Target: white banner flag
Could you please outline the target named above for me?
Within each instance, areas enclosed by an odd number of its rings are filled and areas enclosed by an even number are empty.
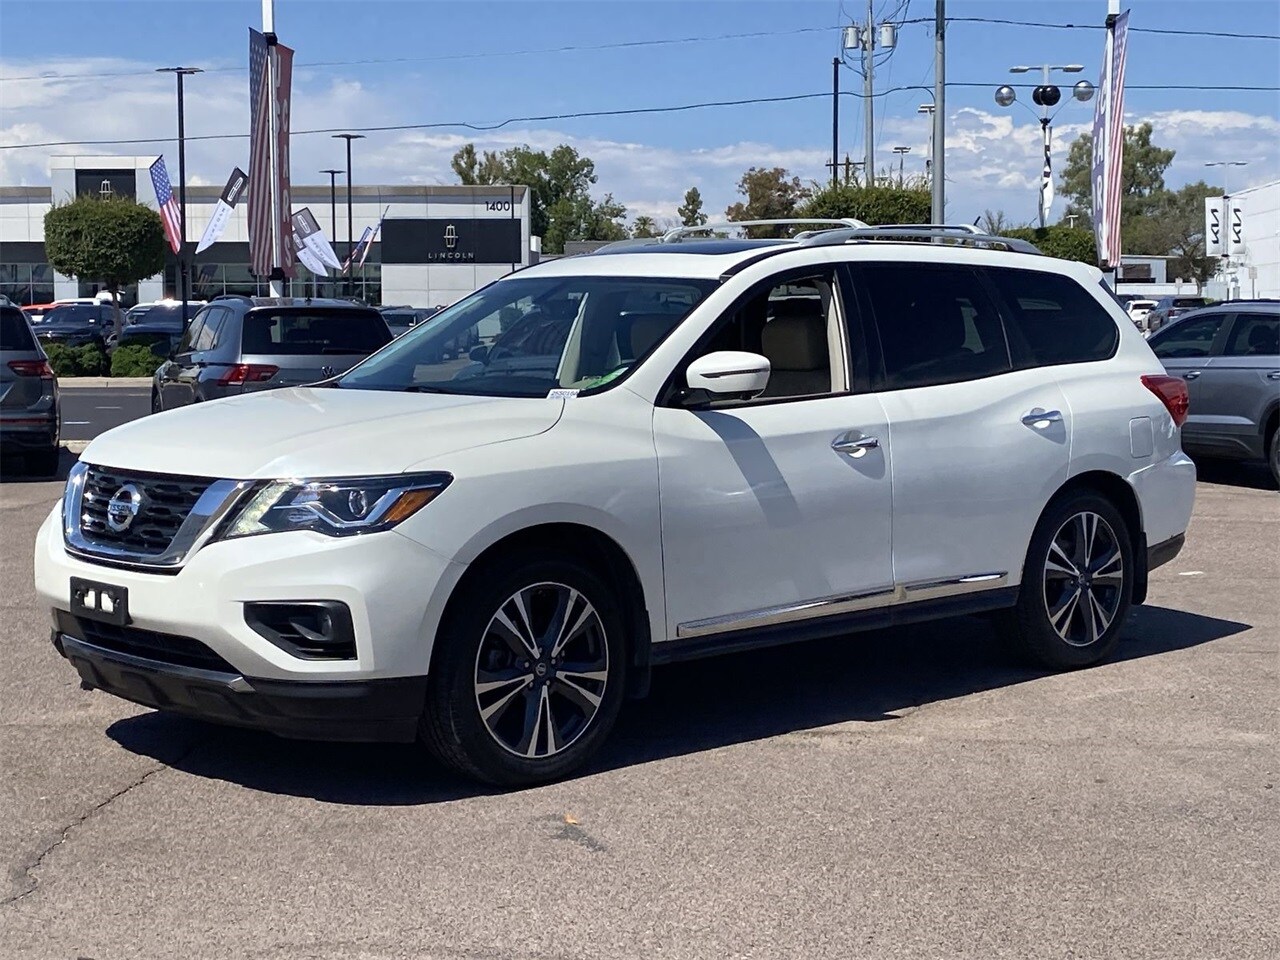
[[[221,236],[230,220],[231,214],[247,186],[247,175],[237,167],[233,171],[224,188],[216,205],[215,210],[200,240],[195,252],[199,254],[218,240]]]
[[[1207,256],[1220,256],[1223,252],[1222,197],[1206,197],[1204,201],[1205,209],[1205,251]]]
[[[292,215],[292,223],[294,235],[298,242],[296,243],[300,256],[303,250],[307,251],[312,259],[335,269],[341,269],[341,264],[314,216],[308,208],[303,208]],[[308,261],[304,260],[308,267],[315,272]],[[323,273],[327,275],[327,270]]]

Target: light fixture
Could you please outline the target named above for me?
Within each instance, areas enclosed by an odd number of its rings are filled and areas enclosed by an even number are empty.
[[[1095,87],[1091,82],[1082,80],[1076,83],[1073,88],[1073,96],[1077,101],[1086,102],[1093,98],[1095,91]]]
[[[996,103],[1002,107],[1007,107],[1013,104],[1016,99],[1016,93],[1013,87],[1006,85],[1001,85],[995,92],[994,98]]]

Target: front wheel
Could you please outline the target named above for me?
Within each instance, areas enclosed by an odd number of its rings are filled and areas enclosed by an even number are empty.
[[[522,786],[558,779],[585,763],[607,737],[623,701],[626,661],[622,616],[612,592],[594,572],[574,560],[524,553],[476,571],[454,599],[437,638],[422,725],[423,740],[437,757],[461,772],[500,786]]]
[[[1113,504],[1100,494],[1083,491],[1068,495],[1050,505],[1036,529],[1029,547],[1017,604],[1007,617],[1006,627],[1016,647],[1029,658],[1053,669],[1079,668],[1099,662],[1114,652],[1132,599],[1135,567],[1131,535],[1125,520]]]
[[[151,413],[155,414],[163,411],[163,407],[159,392],[158,390],[153,390],[151,397]]]

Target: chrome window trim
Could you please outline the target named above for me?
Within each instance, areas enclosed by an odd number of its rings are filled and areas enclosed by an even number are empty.
[[[103,560],[129,564],[137,568],[171,571],[180,567],[188,557],[206,544],[228,513],[254,485],[253,481],[215,480],[206,488],[182,523],[168,547],[161,554],[146,554],[118,547],[90,542],[83,534],[81,527],[82,507],[85,481],[90,465],[79,461],[70,469],[63,501],[63,521],[64,543],[68,553],[88,561]]]
[[[939,597],[962,595],[1002,586],[1008,578],[1008,572],[983,572],[945,579],[922,581],[758,609],[678,624],[676,630],[676,639],[683,639],[794,622]]]

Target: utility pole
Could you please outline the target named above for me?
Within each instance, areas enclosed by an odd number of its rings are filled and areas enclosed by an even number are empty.
[[[936,0],[935,19],[935,75],[932,146],[931,181],[931,223],[940,224],[945,222],[945,104],[945,0]]]
[[[841,57],[834,57],[832,61],[833,71],[832,110],[832,141],[831,164],[832,176],[831,183],[834,188],[837,184],[839,116],[839,73],[841,62]]]
[[[873,0],[867,0],[867,16],[863,47],[865,123],[865,163],[864,170],[869,186],[875,186],[874,143],[874,85],[873,76],[874,64],[875,30]]]

